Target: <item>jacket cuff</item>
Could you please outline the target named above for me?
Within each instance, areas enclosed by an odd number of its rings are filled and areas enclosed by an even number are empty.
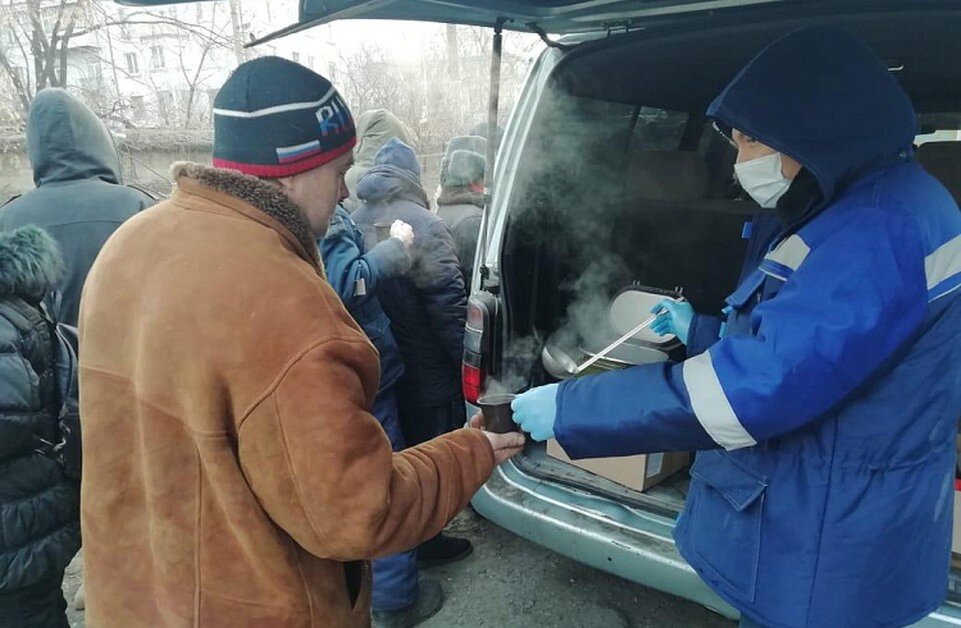
[[[722,321],[719,317],[699,314],[695,314],[690,324],[687,351],[687,356],[690,357],[704,353],[720,339],[720,332]]]

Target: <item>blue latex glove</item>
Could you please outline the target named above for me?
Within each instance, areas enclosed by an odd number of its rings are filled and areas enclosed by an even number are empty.
[[[545,441],[554,437],[554,426],[557,410],[556,397],[558,392],[559,384],[555,383],[531,389],[515,398],[511,405],[513,412],[513,419],[523,431],[530,433],[532,439],[536,441]]]
[[[663,299],[651,310],[652,314],[663,310],[663,312],[651,325],[651,330],[660,335],[675,334],[683,344],[687,345],[691,323],[695,312],[690,303],[686,301],[676,301],[669,299]]]

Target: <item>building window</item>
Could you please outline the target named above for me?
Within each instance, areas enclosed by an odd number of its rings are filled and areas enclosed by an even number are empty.
[[[161,69],[166,68],[164,50],[162,46],[151,46],[151,69]]]
[[[137,120],[145,118],[146,113],[145,100],[143,95],[139,95],[137,96],[131,96],[130,100],[130,104],[132,112],[132,117]]]
[[[140,71],[139,66],[138,58],[136,53],[125,53],[124,58],[125,56],[126,65],[128,73],[132,75],[138,75]]]
[[[102,79],[102,67],[100,61],[96,59],[91,59],[86,63],[83,71],[84,77],[89,83],[99,83]]]
[[[308,56],[307,59],[307,67],[313,70],[315,69],[315,57],[313,56]]]
[[[293,62],[298,63],[300,63],[300,53],[298,52],[293,52],[292,54],[292,58]]]

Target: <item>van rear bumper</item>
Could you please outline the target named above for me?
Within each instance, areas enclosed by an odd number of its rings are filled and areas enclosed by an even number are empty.
[[[494,523],[526,539],[572,559],[629,580],[700,604],[730,619],[738,619],[738,612],[714,593],[678,553],[671,535],[674,524],[673,518],[645,512],[587,492],[535,477],[520,470],[511,460],[496,469],[490,480],[475,495],[471,503],[476,511]],[[915,625],[922,628],[961,627],[961,605],[945,602],[940,608]]]
[[[739,617],[737,611],[712,592],[678,553],[671,535],[673,520],[654,514],[646,514],[585,492],[524,474],[510,461],[497,468],[491,478],[472,499],[472,505],[482,516],[522,537],[575,560],[634,582],[696,602],[732,619]]]

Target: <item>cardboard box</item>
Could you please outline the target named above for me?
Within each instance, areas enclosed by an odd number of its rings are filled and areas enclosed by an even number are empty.
[[[954,515],[952,535],[952,553],[955,558],[961,556],[961,491],[955,490],[954,495]],[[956,448],[959,458],[959,462],[961,462],[961,432],[956,438]]]
[[[955,555],[961,555],[961,491],[954,491],[954,518],[952,536],[952,553]]]
[[[674,452],[607,458],[599,458],[574,461],[569,458],[556,440],[548,440],[547,445],[547,455],[606,478],[624,486],[639,491],[643,491],[657,484],[689,464],[691,456],[690,452]]]

